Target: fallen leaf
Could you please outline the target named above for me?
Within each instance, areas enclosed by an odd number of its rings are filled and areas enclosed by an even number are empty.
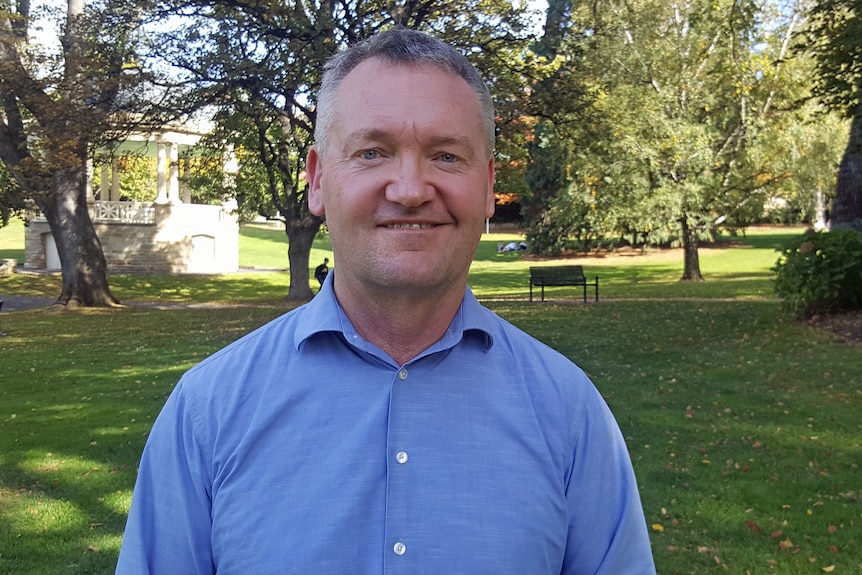
[[[779,542],[779,548],[784,549],[791,549],[793,546],[793,544],[789,537]]]
[[[836,566],[832,565],[827,567],[822,568],[822,571],[829,573],[833,572]]]
[[[658,523],[655,523],[651,525],[652,530],[660,532],[664,531],[664,526]]]

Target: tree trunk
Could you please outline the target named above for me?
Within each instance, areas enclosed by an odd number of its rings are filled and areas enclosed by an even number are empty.
[[[315,237],[320,228],[320,221],[311,222],[312,218],[303,218],[302,220],[286,223],[285,231],[289,242],[288,252],[289,262],[289,289],[287,299],[293,301],[309,301],[314,295],[309,281],[310,251]]]
[[[697,229],[689,224],[687,218],[683,217],[681,220],[684,255],[684,271],[680,281],[704,281],[699,265],[699,259]]]
[[[862,116],[856,115],[851,122],[850,133],[847,145],[838,170],[836,186],[836,193],[831,212],[831,228],[849,228],[862,231]]]
[[[110,307],[119,305],[118,300],[111,294],[108,283],[106,261],[87,208],[85,171],[83,167],[77,170],[58,170],[52,178],[54,189],[37,201],[47,220],[56,244],[61,266],[62,278],[62,292],[55,303],[69,307]]]

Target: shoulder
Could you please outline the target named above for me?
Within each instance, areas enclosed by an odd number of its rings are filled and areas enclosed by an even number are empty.
[[[271,414],[279,403],[289,400],[288,394],[296,391],[296,386],[313,380],[312,374],[296,370],[298,352],[296,334],[302,323],[303,308],[298,308],[277,318],[224,347],[185,372],[174,389],[163,411],[169,417],[189,420],[202,444],[211,445],[221,436],[240,437],[245,429]],[[289,379],[291,386],[284,385]]]
[[[488,350],[487,364],[491,366],[492,376],[513,386],[523,386],[525,392],[539,405],[546,406],[549,412],[560,412],[561,416],[577,421],[584,415],[577,415],[584,411],[603,410],[606,403],[587,374],[575,361],[517,327],[490,310],[486,310],[488,327],[493,343]]]
[[[236,394],[249,394],[260,383],[270,381],[284,364],[294,355],[297,348],[297,331],[303,323],[305,307],[301,306],[267,323],[220,349],[185,372],[178,385],[190,400],[208,402],[212,401],[229,402],[236,399]]]
[[[492,350],[495,355],[508,356],[515,360],[525,360],[538,362],[532,368],[541,367],[561,373],[576,376],[585,376],[583,371],[574,361],[535,337],[527,333],[487,308],[483,308],[486,315],[489,327],[489,333],[493,340]]]

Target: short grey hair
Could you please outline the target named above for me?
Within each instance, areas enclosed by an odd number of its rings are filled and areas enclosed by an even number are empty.
[[[318,151],[322,156],[326,148],[328,134],[335,121],[335,103],[338,89],[343,79],[362,62],[374,58],[378,58],[390,64],[430,65],[454,74],[464,79],[477,95],[481,113],[488,155],[492,155],[495,144],[495,117],[493,101],[490,92],[481,75],[465,56],[446,43],[423,32],[399,27],[376,34],[335,55],[326,63],[318,96],[315,131],[314,135]]]

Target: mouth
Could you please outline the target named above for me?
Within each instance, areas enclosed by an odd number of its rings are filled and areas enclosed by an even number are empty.
[[[406,223],[397,223],[393,224],[389,224],[385,226],[388,229],[405,229],[412,230],[410,229],[419,230],[430,229],[436,226],[432,224]]]

